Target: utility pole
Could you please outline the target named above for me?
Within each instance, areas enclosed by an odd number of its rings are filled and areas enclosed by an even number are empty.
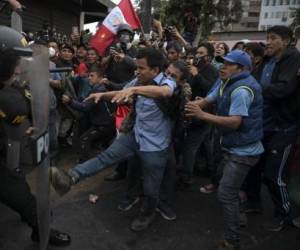
[[[144,20],[144,31],[146,38],[148,38],[150,37],[150,33],[152,25],[152,0],[144,0],[144,7],[145,5],[144,12],[144,16],[143,14]]]

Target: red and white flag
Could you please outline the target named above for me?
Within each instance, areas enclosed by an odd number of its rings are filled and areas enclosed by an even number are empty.
[[[123,0],[115,7],[114,7],[105,19],[102,24],[98,29],[95,35],[91,38],[90,42],[90,46],[97,49],[98,53],[103,56],[108,46],[112,43],[116,36],[119,25],[125,23],[131,26],[133,30],[140,28],[141,24],[139,19],[132,5],[131,0]]]

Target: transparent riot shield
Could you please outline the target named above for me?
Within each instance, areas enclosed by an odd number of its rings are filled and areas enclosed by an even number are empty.
[[[22,21],[21,12],[19,12],[13,11],[11,15],[11,26],[12,28],[20,33],[22,33]]]
[[[49,170],[50,163],[48,153],[49,143],[48,124],[50,97],[49,76],[49,63],[48,48],[41,45],[35,45],[31,48],[33,49],[33,54],[31,58],[25,58],[21,63],[21,67],[23,68],[24,75],[21,74],[21,82],[28,82],[31,96],[32,124],[32,134],[34,153],[33,157],[34,163],[37,167],[37,178],[36,183],[37,191],[36,195],[40,245],[40,249],[43,250],[47,248],[49,236],[50,212],[50,204],[49,197],[50,193]]]

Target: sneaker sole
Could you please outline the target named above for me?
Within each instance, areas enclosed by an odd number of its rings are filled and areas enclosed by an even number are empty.
[[[177,217],[176,216],[174,217],[169,217],[158,208],[157,207],[155,211],[159,213],[165,220],[171,221],[176,220]]]
[[[49,171],[49,175],[50,181],[53,187],[57,193],[61,196],[62,196],[69,192],[71,188],[71,184],[67,182],[70,181],[65,179],[68,177],[63,176],[64,174],[65,173],[61,174],[57,168],[50,168]]]
[[[133,206],[137,204],[140,200],[138,197],[134,202],[127,207],[125,209],[120,207],[120,206],[119,204],[118,209],[125,212],[125,211],[129,211]]]
[[[295,226],[295,227],[300,229],[300,218],[297,218],[292,221],[293,226]]]
[[[204,187],[200,187],[199,191],[204,194],[211,194],[215,192],[217,190],[213,189],[208,189]]]

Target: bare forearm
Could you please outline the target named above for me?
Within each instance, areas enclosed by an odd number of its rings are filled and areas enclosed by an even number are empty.
[[[219,126],[235,130],[239,128],[241,124],[242,118],[238,116],[218,116],[208,113],[205,112],[201,118],[200,119],[208,123],[210,123]]]
[[[121,91],[109,91],[111,92],[106,92],[102,94],[101,98],[104,100],[109,101],[117,95],[115,94],[117,94]]]
[[[201,99],[194,101],[201,109],[203,109],[207,108],[213,104],[206,98],[201,98]]]
[[[134,94],[156,99],[169,97],[173,94],[172,93],[171,89],[167,86],[138,86],[136,87],[132,87]]]

